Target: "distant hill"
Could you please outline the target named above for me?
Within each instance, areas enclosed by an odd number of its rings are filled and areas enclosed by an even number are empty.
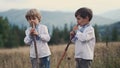
[[[120,21],[120,9],[116,9],[118,10],[112,10],[108,12],[106,12],[102,14],[99,15],[103,17],[104,17],[115,20]]]
[[[51,29],[53,25],[57,27],[60,27],[63,26],[66,22],[67,24],[74,23],[76,22],[74,15],[74,13],[72,12],[68,12],[54,11],[40,11],[42,16],[42,23],[47,25],[49,29],[50,28]],[[27,9],[20,10],[12,9],[7,11],[1,12],[0,11],[0,16],[7,17],[10,22],[10,24],[14,24],[20,26],[20,27],[23,26],[28,26],[28,24],[25,18],[25,14],[27,10]],[[111,24],[115,22],[116,22],[116,20],[102,16],[98,15],[94,15],[92,21],[90,22],[94,25],[95,24],[102,25]]]
[[[25,22],[27,22],[25,18],[25,14],[26,10],[18,10],[12,9],[4,12],[0,12],[0,16],[7,17],[10,23],[10,24],[14,24],[20,26],[25,25],[23,26],[29,25]]]
[[[100,25],[109,25],[116,22],[116,20],[114,20],[107,18],[97,15],[94,15],[92,21],[91,19],[91,23],[94,25],[95,24],[102,26]]]

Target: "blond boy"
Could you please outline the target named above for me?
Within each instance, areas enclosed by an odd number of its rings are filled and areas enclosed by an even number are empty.
[[[34,45],[33,38],[33,34],[36,38],[36,43],[38,55],[39,61],[40,61],[39,66],[41,68],[50,68],[50,57],[51,53],[47,43],[50,39],[50,36],[48,32],[47,26],[44,25],[40,23],[41,19],[41,16],[38,10],[34,9],[29,9],[31,10],[28,10],[25,16],[27,20],[30,25],[31,26],[27,28],[25,32],[26,36],[25,35],[24,42],[29,45],[30,45],[30,56],[32,67],[32,68],[36,68],[37,64],[36,63],[37,59],[36,58]],[[35,26],[35,28],[32,28],[32,24],[36,25]]]

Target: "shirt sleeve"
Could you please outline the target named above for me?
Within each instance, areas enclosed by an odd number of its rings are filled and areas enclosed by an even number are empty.
[[[42,31],[44,32],[40,33],[38,34],[40,35],[38,35],[42,41],[44,41],[48,42],[50,40],[50,36],[48,32],[48,30],[46,26],[43,26]]]
[[[95,29],[92,28],[88,29],[84,32],[83,33],[79,31],[78,30],[75,36],[75,38],[78,38],[76,39],[82,42],[87,41],[88,41],[94,38],[95,38],[94,31],[94,30]]]
[[[79,39],[75,36],[74,36],[71,41],[72,41],[73,43],[77,40]],[[75,35],[78,31],[77,29],[75,32]]]
[[[26,29],[25,34],[26,35],[24,39],[25,44],[30,45],[31,45],[32,41],[32,36],[31,38],[30,33],[28,29],[27,31]]]

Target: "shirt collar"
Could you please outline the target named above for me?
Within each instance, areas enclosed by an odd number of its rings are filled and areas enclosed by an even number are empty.
[[[88,27],[90,24],[86,24],[86,25],[80,27],[84,28]]]
[[[91,24],[87,24],[83,26],[80,26],[82,27],[78,30],[81,30],[79,31],[83,33],[86,27],[87,27]]]
[[[35,27],[37,29],[39,25],[38,23]]]

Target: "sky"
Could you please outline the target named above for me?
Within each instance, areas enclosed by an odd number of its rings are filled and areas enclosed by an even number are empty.
[[[0,11],[5,11],[11,9],[28,9],[35,8],[40,10],[51,11],[61,11],[70,12],[74,12],[78,9],[82,7],[87,7],[93,10],[94,13],[97,14],[103,13],[108,11],[113,10],[120,9],[120,0],[0,0]]]

